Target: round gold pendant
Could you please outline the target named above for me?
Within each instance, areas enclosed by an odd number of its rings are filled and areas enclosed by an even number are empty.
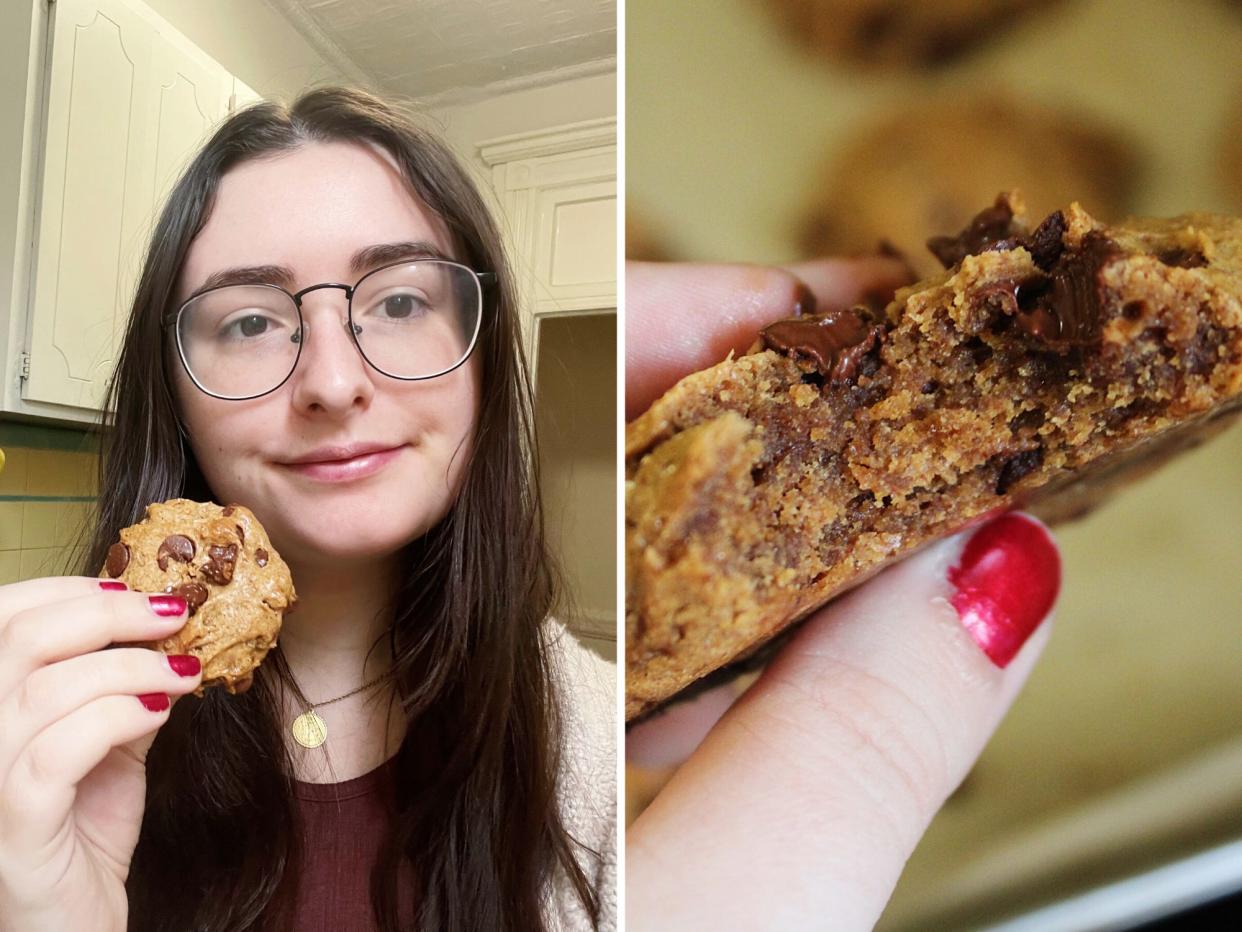
[[[313,749],[319,747],[326,741],[327,733],[326,723],[315,711],[310,710],[296,717],[291,727],[294,739],[304,748]]]

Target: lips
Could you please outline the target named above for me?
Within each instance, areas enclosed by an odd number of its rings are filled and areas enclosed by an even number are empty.
[[[405,446],[376,443],[361,443],[345,445],[320,447],[292,459],[281,461],[280,466],[305,477],[322,481],[337,482],[365,478],[379,472],[400,455]]]

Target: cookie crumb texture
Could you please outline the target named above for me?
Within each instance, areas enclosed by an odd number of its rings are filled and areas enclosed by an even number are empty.
[[[753,352],[686,377],[627,428],[626,556],[627,570],[627,720],[651,710],[700,677],[748,655],[795,621],[900,557],[987,514],[1020,506],[1051,522],[1083,515],[1113,489],[1227,426],[1242,409],[1242,220],[1204,214],[1103,225],[1075,203],[1029,230],[1018,194],[1003,195],[958,236],[938,238],[929,244],[948,269],[903,290],[872,320],[864,308],[769,326]]]
[[[120,531],[120,540],[109,549],[101,577],[119,579],[137,592],[177,594],[186,600],[190,615],[184,627],[171,638],[145,645],[169,654],[193,654],[203,665],[203,686],[222,685],[231,693],[243,692],[251,686],[253,672],[276,643],[283,615],[297,601],[289,568],[273,548],[262,526],[246,507],[177,499],[148,506],[145,520]]]

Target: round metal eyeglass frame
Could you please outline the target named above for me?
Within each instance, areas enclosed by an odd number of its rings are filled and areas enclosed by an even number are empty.
[[[209,396],[223,400],[238,401],[252,400],[277,391],[291,378],[298,364],[305,341],[306,326],[302,316],[302,297],[312,292],[327,289],[339,289],[345,292],[347,303],[346,329],[357,351],[367,365],[384,376],[402,381],[425,381],[445,375],[463,365],[473,353],[482,325],[484,306],[484,296],[498,282],[495,273],[477,271],[459,262],[429,257],[417,257],[386,264],[372,270],[364,275],[352,286],[341,283],[328,282],[311,285],[295,293],[272,283],[258,283],[241,286],[268,288],[286,295],[292,300],[298,315],[297,352],[289,371],[278,384],[262,392],[243,396],[221,395],[204,387],[189,365],[180,335],[180,316],[189,305],[206,294],[240,286],[236,283],[220,285],[197,292],[164,318],[164,327],[173,329],[179,358],[185,371],[198,389]],[[352,299],[357,290],[371,277],[397,267],[420,263],[427,262],[456,267],[470,273],[476,281],[479,298],[479,307],[473,334],[461,359],[452,366],[430,375],[409,377],[394,375],[382,369],[370,360],[358,341],[359,328],[353,321]]]

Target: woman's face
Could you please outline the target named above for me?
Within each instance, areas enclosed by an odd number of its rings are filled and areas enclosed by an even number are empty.
[[[322,289],[301,298],[306,335],[293,376],[273,393],[247,401],[220,400],[200,392],[177,361],[176,392],[194,453],[218,501],[244,503],[258,515],[283,555],[294,564],[341,564],[392,553],[423,534],[446,514],[456,494],[469,453],[479,394],[478,370],[473,359],[450,373],[427,381],[402,382],[379,373],[364,362],[346,329],[347,301],[342,289]],[[289,153],[244,163],[224,175],[208,222],[192,244],[179,281],[178,302],[229,270],[247,282],[273,277],[255,269],[288,269],[290,281],[271,280],[292,292],[323,282],[355,283],[370,268],[353,264],[359,251],[397,244],[421,244],[456,259],[447,230],[414,197],[389,157],[362,145],[314,142]]]

